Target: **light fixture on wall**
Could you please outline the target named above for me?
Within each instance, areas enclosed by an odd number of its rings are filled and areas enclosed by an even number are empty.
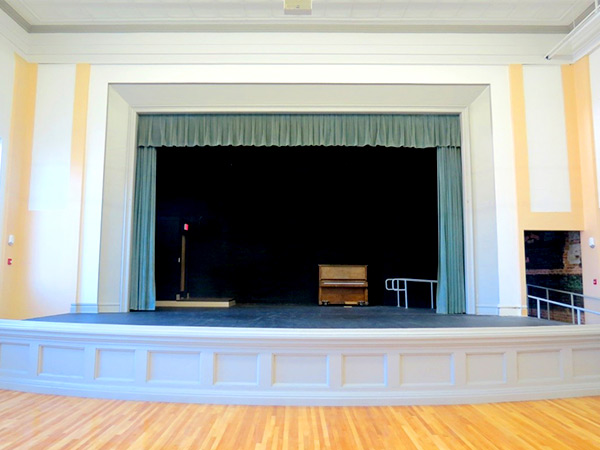
[[[544,58],[550,60],[554,59],[561,60],[566,60],[570,62],[574,62],[592,51],[600,45],[600,12],[598,0],[595,0],[594,9],[565,36]]]
[[[289,15],[312,15],[312,0],[284,0],[284,14]]]

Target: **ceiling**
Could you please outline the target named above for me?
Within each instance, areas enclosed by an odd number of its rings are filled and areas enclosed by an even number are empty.
[[[70,32],[157,31],[339,31],[435,32],[547,32],[566,33],[594,8],[594,0],[313,0],[311,15],[284,15],[284,0],[0,0],[0,7],[28,32]]]

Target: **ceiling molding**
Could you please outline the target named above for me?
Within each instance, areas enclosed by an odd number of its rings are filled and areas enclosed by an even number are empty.
[[[600,7],[594,10],[570,32],[546,55],[546,59],[551,60],[555,59],[573,62],[590,53],[600,45]]]
[[[13,8],[4,0],[0,0],[0,10],[4,11],[12,20],[27,32],[31,32],[32,26]]]
[[[359,23],[353,22],[344,23],[340,21],[333,23],[322,22],[318,23],[308,23],[286,22],[276,23],[247,20],[243,23],[222,21],[216,22],[176,24],[122,24],[100,25],[28,25],[27,32],[34,33],[150,33],[222,32],[226,33],[239,32],[275,32],[358,33],[427,33],[444,34],[449,33],[478,34],[567,34],[572,28],[568,26],[495,25],[486,26],[478,25],[406,25],[390,23],[363,22]]]
[[[7,14],[2,10],[0,10],[0,39],[5,39],[21,57],[28,59],[29,49],[29,43],[32,35],[27,32],[19,25]]]
[[[363,23],[357,26],[344,23],[330,25],[320,22],[309,24],[293,23],[261,24],[257,21],[243,24],[231,22],[179,25],[141,25],[33,27],[16,22],[14,16],[0,7],[0,36],[6,39],[28,62],[45,63],[78,63],[83,61],[94,64],[252,64],[294,64],[298,65],[345,64],[377,65],[418,64],[492,64],[559,64],[564,61],[558,59],[551,61],[543,59],[549,50],[567,34],[565,27],[497,26],[458,27],[454,26],[400,26],[392,24]],[[5,0],[0,0],[0,6],[7,5]]]
[[[475,33],[510,34],[568,34],[573,28],[572,24],[566,25],[505,24],[491,23],[483,25],[474,20],[451,24],[442,19],[411,19],[385,20],[302,17],[289,17],[277,19],[252,19],[246,18],[238,20],[217,19],[211,20],[181,19],[164,19],[162,24],[154,20],[130,22],[118,21],[111,23],[91,22],[83,19],[79,23],[47,24],[32,24],[26,19],[5,0],[0,0],[0,8],[24,30],[32,34],[73,33],[133,33],[222,32],[226,33],[237,32],[299,32],[388,33],[461,33],[471,34]]]

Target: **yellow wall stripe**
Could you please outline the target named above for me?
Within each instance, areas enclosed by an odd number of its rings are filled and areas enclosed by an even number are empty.
[[[78,264],[76,290],[73,294],[75,301],[79,303],[78,295],[79,291],[81,270],[80,272],[81,263],[82,231],[81,226],[83,219],[83,205],[84,171],[87,130],[87,121],[89,89],[91,66],[88,64],[78,64],[76,67],[76,74],[73,119],[71,161],[70,206],[73,210],[74,214],[74,219],[77,221],[79,233],[78,246]]]
[[[581,181],[582,164],[590,164],[587,156],[580,155],[581,137],[581,108],[578,102],[577,90],[582,82],[576,75],[576,71],[573,66],[567,65],[562,67],[565,121],[570,184],[571,208],[570,212],[543,213],[531,211],[527,131],[525,108],[525,97],[523,77],[523,69],[521,65],[511,65],[509,69],[515,162],[518,214],[520,257],[520,267],[522,283],[522,298],[525,306],[526,298],[524,241],[523,235],[525,230],[584,230],[583,199],[583,189]]]
[[[0,262],[0,272],[2,276],[0,287],[0,318],[22,318],[27,314],[28,284],[27,273],[28,237],[29,233],[28,206],[36,96],[37,76],[37,64],[28,63],[15,53],[15,71],[11,117],[10,142],[6,160],[7,167],[4,218],[2,233],[2,243],[7,242],[8,234],[14,234],[16,239],[13,247],[1,245],[3,258]],[[14,263],[11,267],[7,265],[7,258],[12,258]]]
[[[521,283],[521,290],[522,306],[526,306],[525,262],[524,243],[524,219],[530,215],[530,196],[529,173],[525,102],[523,71],[522,65],[509,65],[509,78],[511,98],[511,108],[513,131],[513,137],[515,157],[515,165],[517,200],[517,207],[519,251],[519,263]],[[527,311],[523,309],[522,314],[527,316]]]

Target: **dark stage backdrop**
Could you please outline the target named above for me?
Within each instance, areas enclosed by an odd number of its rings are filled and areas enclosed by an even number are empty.
[[[157,179],[156,280],[158,300],[174,299],[179,290],[179,263],[181,231],[184,223],[188,223],[187,241],[188,289],[192,297],[234,297],[238,303],[318,303],[318,264],[368,264],[369,304],[396,304],[395,294],[384,290],[384,280],[389,277],[437,279],[437,189],[435,149],[320,147],[204,147],[182,149],[158,148]],[[410,307],[429,307],[429,287],[414,289]]]

